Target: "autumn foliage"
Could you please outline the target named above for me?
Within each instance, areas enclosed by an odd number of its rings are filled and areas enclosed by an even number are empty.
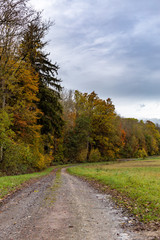
[[[65,158],[64,161],[81,162],[91,162],[98,161],[115,160],[121,158],[144,158],[150,155],[158,155],[160,152],[160,128],[150,121],[146,121],[146,122],[131,118],[122,118],[116,114],[114,105],[109,97],[107,100],[100,99],[95,92],[89,93],[82,93],[76,90],[75,93],[67,97],[66,91],[62,96],[63,98],[64,114],[64,118],[67,119],[64,134],[63,145],[64,143],[64,154]],[[72,119],[68,118],[73,115]]]
[[[44,40],[51,23],[42,21],[41,13],[35,11],[26,4],[28,0],[0,0],[0,92],[0,170],[8,174],[16,174],[43,169],[53,163],[84,162],[91,162],[113,160],[120,158],[144,158],[148,155],[156,155],[160,153],[160,128],[150,121],[140,121],[132,118],[121,118],[116,114],[115,107],[110,98],[102,99],[94,92],[88,93],[83,93],[79,91],[65,90],[62,91],[61,82],[57,77],[59,67],[56,63],[52,63],[49,58],[49,54],[45,52],[46,41]]]
[[[46,44],[44,40],[46,33],[51,25],[50,22],[44,22],[41,17],[41,13],[35,11],[27,4],[28,0],[0,0],[0,28],[1,32],[0,37],[0,121],[0,169],[7,174],[18,174],[43,169],[50,165],[54,158],[55,152],[53,145],[60,138],[63,124],[62,116],[62,108],[60,102],[60,92],[61,88],[60,81],[57,77],[58,66],[50,61],[44,48]]]

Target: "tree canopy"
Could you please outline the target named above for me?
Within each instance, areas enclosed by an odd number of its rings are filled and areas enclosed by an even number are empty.
[[[29,171],[35,168],[40,169],[44,168],[53,161],[54,149],[53,145],[61,135],[63,125],[62,114],[62,108],[60,101],[61,82],[57,77],[59,66],[55,63],[54,65],[49,58],[49,54],[44,50],[47,43],[43,40],[52,23],[43,21],[41,13],[37,12],[30,7],[27,0],[0,0],[0,29],[1,30],[0,39],[0,113],[4,118],[4,123],[2,126],[2,134],[0,143],[1,159],[1,168],[7,172],[24,172]],[[24,154],[20,162],[16,161],[16,157],[15,150],[19,155]]]

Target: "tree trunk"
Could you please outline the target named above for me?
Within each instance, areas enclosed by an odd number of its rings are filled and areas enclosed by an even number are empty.
[[[0,161],[2,164],[3,160],[3,143],[2,146],[0,148]]]
[[[5,107],[6,100],[5,91],[5,81],[6,80],[2,79],[2,109],[6,108]]]
[[[92,147],[92,146],[90,142],[88,142],[87,145],[87,163],[89,160],[90,155]]]

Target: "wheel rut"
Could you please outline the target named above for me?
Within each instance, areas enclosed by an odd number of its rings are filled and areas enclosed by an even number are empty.
[[[146,233],[137,233],[123,228],[126,218],[119,209],[115,209],[109,195],[101,194],[96,190],[89,186],[89,184],[75,177],[68,174],[65,169],[62,169],[61,174],[61,178],[55,176],[55,173],[49,175],[21,191],[7,203],[0,208],[0,239],[7,240],[72,240],[143,240],[147,240],[159,239]]]

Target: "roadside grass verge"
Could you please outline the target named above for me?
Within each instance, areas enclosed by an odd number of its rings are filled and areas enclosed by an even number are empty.
[[[102,184],[104,190],[111,192],[119,205],[128,208],[129,212],[134,214],[138,219],[144,222],[160,222],[160,157],[154,157],[144,160],[140,160],[106,164],[107,165],[101,165],[97,164],[85,166],[80,166],[68,168],[68,172],[74,175],[80,176],[90,180],[95,180]]]
[[[12,176],[4,176],[0,177],[0,199],[4,198],[7,195],[13,192],[18,189],[24,183],[32,179],[38,178],[46,175],[50,173],[54,168],[55,167],[51,167],[41,172],[36,172],[36,173],[20,175]]]

